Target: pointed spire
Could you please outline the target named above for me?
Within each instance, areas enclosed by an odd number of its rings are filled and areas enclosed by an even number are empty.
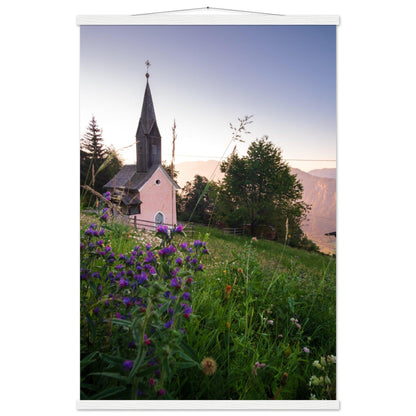
[[[148,80],[149,75],[146,71],[146,77],[147,79],[140,120],[136,134],[136,148],[137,160],[136,164],[138,172],[145,172],[154,164],[161,164],[161,138],[157,124],[156,119],[153,101]],[[150,65],[150,61],[146,61],[147,71]]]

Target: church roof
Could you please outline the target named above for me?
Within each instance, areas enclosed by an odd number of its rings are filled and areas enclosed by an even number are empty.
[[[142,137],[150,135],[155,136],[161,138],[160,133],[157,125],[153,101],[150,89],[149,83],[147,80],[145,91],[142,107],[142,110],[136,135],[136,137]]]
[[[179,185],[174,181],[173,181],[168,173],[162,165],[155,164],[146,172],[136,172],[136,165],[127,165],[123,166],[121,170],[117,173],[115,177],[108,182],[104,187],[105,188],[111,191],[111,189],[118,189],[122,188],[128,190],[133,190],[138,191],[151,177],[159,167],[165,174],[170,182],[174,185],[176,189],[180,189]]]

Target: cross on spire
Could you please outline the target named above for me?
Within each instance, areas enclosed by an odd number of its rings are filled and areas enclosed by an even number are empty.
[[[148,72],[149,68],[151,65],[149,60],[146,60],[145,64],[146,66],[146,78],[149,78],[149,74]]]

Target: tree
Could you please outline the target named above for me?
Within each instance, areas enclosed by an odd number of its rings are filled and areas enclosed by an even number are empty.
[[[275,227],[278,240],[283,241],[290,235],[292,239],[301,239],[303,235],[300,224],[309,208],[305,203],[301,201],[303,188],[296,176],[291,174],[289,166],[283,161],[281,151],[270,142],[267,137],[253,141],[248,150],[246,156],[240,157],[235,153],[227,160],[222,163],[221,169],[225,174],[222,184],[220,195],[220,209],[226,223],[232,226],[240,226],[244,224],[249,224],[252,235],[256,235],[256,231],[261,224]]]
[[[198,223],[207,224],[210,222],[214,207],[215,197],[218,187],[215,183],[209,181],[205,176],[195,175],[192,182],[188,181],[183,188],[178,200],[178,216],[181,221],[192,221]]]
[[[80,153],[80,158],[81,184],[87,184],[100,193],[104,192],[104,185],[122,168],[122,161],[116,150],[111,147],[106,147],[102,135],[102,131],[98,126],[95,117],[93,116],[81,140]]]

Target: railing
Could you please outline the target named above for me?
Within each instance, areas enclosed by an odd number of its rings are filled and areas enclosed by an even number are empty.
[[[232,235],[245,235],[246,233],[246,229],[244,228],[223,228],[223,234]]]
[[[130,220],[130,224],[136,229],[150,231],[156,231],[157,228],[159,224],[157,224],[153,221],[143,220],[144,219],[139,219],[136,217],[130,217],[129,220]],[[184,231],[192,238],[193,238],[194,232],[194,226],[191,222],[186,224],[182,224],[184,225]],[[162,225],[168,226],[170,228],[174,228],[175,226],[176,225],[172,224],[163,223]]]

